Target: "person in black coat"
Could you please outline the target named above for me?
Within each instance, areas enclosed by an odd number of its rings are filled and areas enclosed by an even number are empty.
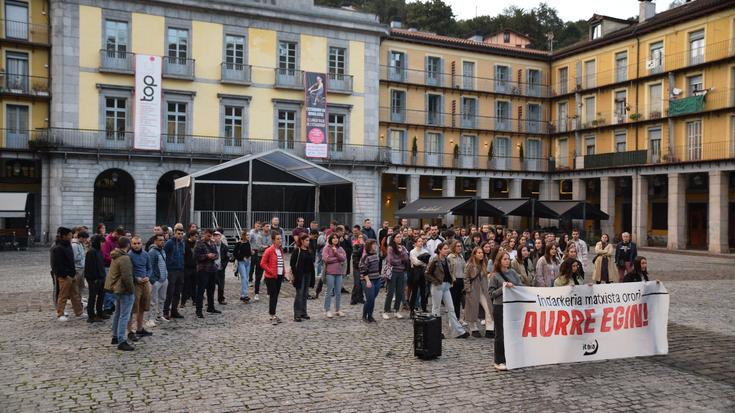
[[[224,295],[225,277],[226,268],[229,262],[229,250],[227,245],[224,241],[224,237],[222,233],[216,230],[214,239],[216,244],[218,244],[219,252],[219,264],[214,281],[217,285],[218,295],[218,303],[221,305],[227,305]]]
[[[71,243],[72,232],[69,228],[59,227],[57,231],[57,236],[55,243],[50,252],[52,271],[58,284],[58,300],[56,303],[56,313],[58,321],[67,321],[68,319],[64,313],[67,300],[71,300],[73,309],[76,316],[80,316],[84,313],[80,297],[73,293],[76,270],[74,260],[74,255]]]
[[[87,308],[88,320],[89,323],[100,322],[106,319],[110,319],[109,315],[103,312],[104,284],[106,275],[101,247],[105,237],[101,235],[95,235],[91,238],[90,247],[85,256],[84,276],[87,282],[89,291]]]
[[[621,236],[622,241],[617,244],[615,251],[615,263],[618,270],[619,282],[623,282],[625,273],[634,271],[633,264],[637,256],[637,246],[631,239],[631,235],[627,232],[623,232]]]
[[[296,290],[296,295],[294,301],[294,321],[299,322],[310,319],[307,310],[307,301],[309,289],[314,287],[315,283],[315,270],[314,259],[310,252],[309,237],[300,237],[298,241],[299,244],[290,257],[290,265],[292,273],[292,282]]]

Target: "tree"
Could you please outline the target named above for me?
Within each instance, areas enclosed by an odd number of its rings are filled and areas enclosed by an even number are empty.
[[[451,7],[441,0],[427,0],[426,2],[418,1],[406,4],[406,23],[407,27],[414,27],[420,30],[425,31],[433,32],[444,35],[450,35],[455,32],[456,22]]]

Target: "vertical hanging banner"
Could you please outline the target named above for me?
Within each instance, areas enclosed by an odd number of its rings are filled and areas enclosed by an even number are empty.
[[[551,288],[517,287],[503,287],[503,321],[506,364],[509,369],[540,365],[668,354],[667,328],[669,305],[669,295],[663,284],[652,281],[636,283],[585,285]]]
[[[161,150],[161,82],[162,60],[159,56],[137,54],[135,64],[135,87],[134,128],[134,149],[143,150]]]
[[[306,156],[314,158],[327,158],[327,94],[326,75],[322,73],[304,72],[304,80],[306,107]]]

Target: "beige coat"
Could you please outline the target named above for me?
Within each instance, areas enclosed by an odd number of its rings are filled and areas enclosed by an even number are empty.
[[[602,247],[602,243],[598,242],[595,247],[594,251],[595,255],[595,259],[593,276],[593,281],[597,282],[601,281],[602,267],[602,258],[603,256],[607,257],[608,263],[608,276],[609,280],[613,280],[613,274],[617,275],[617,270],[615,266],[614,259],[614,251],[613,247],[610,243],[604,248]]]

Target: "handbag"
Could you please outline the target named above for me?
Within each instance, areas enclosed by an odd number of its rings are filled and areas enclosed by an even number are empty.
[[[383,264],[383,266],[381,272],[381,277],[387,279],[385,280],[390,280],[392,276],[392,265],[388,262],[387,258]]]

